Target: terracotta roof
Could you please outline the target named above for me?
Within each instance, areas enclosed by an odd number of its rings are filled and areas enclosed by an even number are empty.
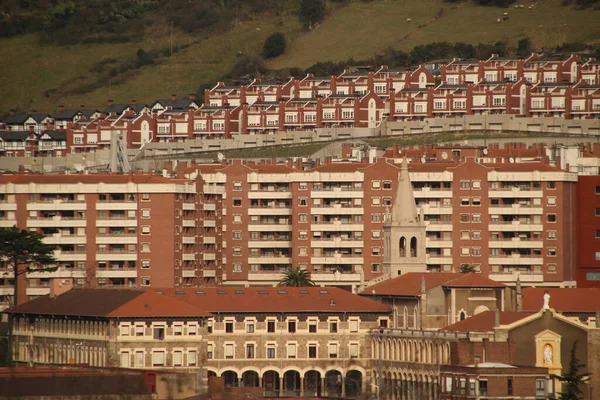
[[[317,172],[334,173],[355,172],[360,169],[367,168],[370,164],[366,163],[329,163],[311,169],[306,172],[319,171]]]
[[[495,324],[495,311],[486,311],[440,329],[446,331],[469,332],[492,332]],[[500,325],[508,325],[534,314],[530,312],[500,312]]]
[[[194,306],[171,297],[159,294],[151,291],[147,291],[138,296],[107,314],[108,317],[183,317],[210,316],[211,314]]]
[[[496,281],[490,279],[477,273],[469,273],[465,274],[461,274],[461,276],[446,283],[442,286],[451,287],[494,287],[499,288],[506,287],[506,285]]]
[[[100,317],[153,317],[176,316],[206,316],[210,314],[202,310],[172,298],[155,293],[128,289],[73,289],[56,297],[42,296],[6,311],[8,312],[30,314]]]
[[[324,312],[332,313],[339,312],[367,312],[386,313],[390,312],[390,308],[382,304],[341,289],[333,287],[320,288],[316,287],[298,288],[260,287],[252,288],[222,288],[155,289],[156,292],[171,296],[204,310],[214,313],[219,312]]]
[[[425,277],[425,285],[427,290],[445,283],[460,277],[465,274],[457,273],[437,273],[425,272],[421,273],[414,272],[404,274],[394,278],[380,283],[370,287],[361,293],[361,295],[382,295],[405,296],[421,296],[421,279]]]
[[[550,308],[560,312],[575,312],[579,311],[594,312],[600,309],[600,288],[524,288],[522,291],[522,309],[525,311],[539,311],[543,305],[543,297],[545,292],[548,291],[550,295]]]
[[[17,174],[11,175],[5,174],[0,177],[0,183],[27,184],[31,183],[42,184],[72,184],[76,183],[91,184],[103,183],[116,184],[135,183],[133,184],[160,183],[180,183],[188,180],[180,179],[178,180],[155,175],[145,174],[92,174],[88,175],[82,174],[63,175],[59,174],[42,174],[44,175],[34,174],[19,175]]]

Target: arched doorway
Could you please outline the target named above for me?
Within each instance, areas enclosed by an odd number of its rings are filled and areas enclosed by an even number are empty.
[[[263,373],[263,380],[264,394],[266,397],[270,397],[279,396],[280,390],[280,384],[279,373],[276,371],[270,370]]]
[[[259,385],[259,374],[255,371],[245,371],[242,375],[241,385],[239,386],[250,387],[258,387]]]
[[[362,393],[362,373],[357,370],[351,370],[347,372],[345,382],[345,393],[346,397],[359,397]]]
[[[300,373],[296,371],[291,370],[284,373],[284,387],[283,396],[298,396],[300,393],[301,382],[300,377]]]
[[[321,396],[321,376],[320,372],[313,370],[305,372],[304,385],[305,385],[304,392],[305,396],[311,397]]]
[[[226,387],[235,387],[239,386],[238,374],[234,371],[224,371],[222,374],[224,385]]]
[[[338,371],[332,370],[325,373],[326,396],[331,397],[341,397],[342,393],[342,374]]]

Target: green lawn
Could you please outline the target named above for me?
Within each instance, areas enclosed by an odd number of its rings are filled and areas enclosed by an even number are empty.
[[[147,50],[168,48],[170,43],[169,23],[162,16],[155,16],[145,29],[144,39],[137,43],[64,46],[41,46],[33,34],[10,39],[0,39],[0,52],[8,62],[3,64],[0,79],[0,115],[14,107],[24,110],[54,111],[60,103],[72,108],[82,104],[102,107],[109,98],[117,102],[128,102],[134,99],[147,102],[166,97],[173,93],[183,96],[195,91],[203,83],[212,83],[237,61],[236,53],[259,54],[265,38],[275,31],[284,32],[289,41],[287,53],[267,64],[272,68],[293,67],[307,67],[319,61],[341,61],[349,58],[366,59],[389,46],[409,50],[416,45],[437,41],[492,42],[506,38],[514,45],[521,37],[530,36],[535,45],[554,45],[567,41],[594,42],[600,40],[600,11],[580,11],[560,6],[562,0],[539,0],[535,10],[508,8],[478,7],[467,1],[451,4],[436,0],[382,0],[364,1],[354,0],[349,5],[333,8],[325,21],[310,32],[304,33],[289,3],[263,17],[239,22],[227,33],[202,37],[174,32],[173,42],[178,45],[191,45],[170,57],[164,58],[157,65],[144,67],[122,85],[108,85],[84,94],[66,95],[72,88],[93,82],[98,78],[88,70],[103,59],[115,58],[122,62],[134,61],[138,47]],[[496,18],[509,11],[510,19],[498,24]],[[59,90],[48,98],[43,93],[51,88]]]

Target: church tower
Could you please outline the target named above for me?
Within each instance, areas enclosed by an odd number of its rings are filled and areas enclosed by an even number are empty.
[[[425,248],[426,230],[423,215],[417,211],[408,169],[408,162],[405,158],[402,163],[399,175],[396,194],[392,210],[387,209],[384,224],[384,273],[392,278],[408,272],[427,272]]]

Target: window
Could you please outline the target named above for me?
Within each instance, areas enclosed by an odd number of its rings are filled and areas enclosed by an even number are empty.
[[[392,204],[392,199],[389,197],[384,197],[383,200],[383,205],[387,206],[391,206]]]
[[[225,359],[233,359],[234,357],[234,345],[232,344],[225,344],[224,347],[224,355]]]
[[[372,222],[376,223],[381,222],[381,214],[372,214]]]
[[[254,333],[255,331],[255,322],[253,321],[248,321],[246,324],[246,333]]]
[[[354,319],[349,321],[349,329],[351,333],[355,333],[359,331],[359,320]]]
[[[144,336],[145,326],[141,324],[136,324],[135,329],[135,336]]]
[[[377,180],[373,181],[372,182],[372,189],[377,190],[379,190],[381,187],[381,181]]]
[[[372,272],[379,272],[381,271],[381,267],[379,263],[373,263],[371,264],[372,266]]]
[[[165,335],[165,327],[163,326],[155,326],[153,329],[153,338],[156,340],[163,340]]]
[[[379,247],[372,247],[372,255],[377,256],[379,256],[381,253],[381,248]]]
[[[308,347],[308,358],[312,358],[313,359],[317,358],[317,345],[315,344],[309,344]]]
[[[547,255],[553,257],[557,255],[557,251],[556,248],[551,247],[547,249]]]
[[[238,272],[236,273],[242,272],[242,264],[240,263],[233,263],[233,272]]]
[[[338,325],[337,321],[330,321],[329,326],[330,333],[337,333],[338,331]]]
[[[298,184],[299,186],[299,190],[307,190],[308,186],[306,182],[302,182]]]
[[[318,322],[317,320],[308,320],[308,327],[309,333],[315,333],[317,332]]]
[[[595,216],[600,216],[600,208],[596,208],[595,211]]]
[[[477,223],[481,222],[481,215],[479,214],[472,214],[472,221],[473,223]]]
[[[550,206],[555,206],[556,204],[556,197],[547,197],[547,204]]]
[[[165,366],[165,352],[163,351],[152,352],[152,366],[154,367],[161,366]]]
[[[481,380],[477,383],[479,383],[479,396],[487,396],[488,394],[488,381],[484,380]]]
[[[233,183],[233,190],[236,191],[241,191],[242,189],[242,182],[238,181],[234,182]]]
[[[556,189],[556,182],[550,181],[548,182],[547,183],[547,188],[550,189]]]
[[[183,352],[180,350],[175,350],[173,353],[173,366],[182,366],[183,364]]]
[[[556,264],[548,264],[547,267],[547,272],[550,273],[555,273],[557,272],[557,268]]]
[[[176,336],[182,336],[183,334],[183,325],[177,324],[178,325],[173,325],[173,335]]]
[[[240,198],[234,198],[233,201],[233,206],[236,207],[241,207],[242,205],[242,199]]]
[[[542,397],[546,395],[546,381],[542,379],[537,379],[536,382],[536,397]]]
[[[189,350],[187,356],[188,367],[189,366],[196,366],[197,364],[197,351],[195,350]]]
[[[306,240],[308,238],[308,234],[307,231],[300,231],[299,234],[299,239],[304,240]]]
[[[388,328],[389,323],[388,319],[383,318],[385,319],[379,319],[379,324],[380,328]]]
[[[303,223],[307,222],[308,218],[307,219],[307,214],[299,214],[299,222]]]
[[[146,243],[141,243],[141,252],[148,253],[146,252],[150,252],[150,243]]]
[[[308,253],[307,247],[299,247],[298,255],[301,256],[306,256]]]
[[[255,357],[255,345],[253,344],[246,344],[246,359],[254,359]]]
[[[233,231],[233,239],[236,240],[241,240],[242,238],[242,231]]]
[[[135,354],[135,367],[144,367],[145,365],[145,355],[143,351],[136,351]]]
[[[287,346],[287,357],[290,358],[296,358],[297,354],[296,351],[296,347],[297,347],[295,343],[288,343]]]
[[[372,205],[375,206],[380,206],[381,204],[381,198],[379,197],[372,197]]]
[[[462,247],[461,250],[461,255],[464,256],[468,256],[470,255],[470,251],[469,247]]]
[[[556,214],[547,214],[547,222],[549,222],[553,223],[557,221],[557,219]]]
[[[228,333],[233,333],[234,329],[234,322],[232,321],[226,321],[225,324],[225,332]]]
[[[275,331],[275,329],[276,321],[272,320],[268,320],[270,321],[267,321],[267,332],[270,333],[274,333]]]
[[[381,237],[381,231],[375,230],[373,231],[372,232],[372,239],[380,239]]]
[[[299,205],[302,206],[307,206],[308,203],[307,198],[303,197],[301,198],[299,198]]]
[[[150,235],[150,226],[142,226],[141,233],[143,235]]]
[[[187,332],[189,336],[193,336],[197,335],[198,327],[199,326],[195,323],[188,323],[188,328]]]
[[[240,214],[234,214],[233,217],[233,223],[236,224],[240,224],[242,221],[242,215]]]
[[[329,343],[328,346],[328,354],[329,358],[338,358],[338,344],[336,343]]]
[[[392,188],[392,182],[390,181],[384,181],[383,184],[383,189],[386,190],[391,190]]]
[[[475,256],[481,256],[481,248],[479,247],[472,247],[472,255]]]
[[[276,356],[276,354],[275,345],[269,344],[266,349],[266,358],[270,359],[274,359]]]
[[[600,230],[596,230],[595,233],[595,238],[598,239],[600,238]]]
[[[141,268],[144,269],[150,269],[150,260],[141,260]]]
[[[295,333],[296,331],[296,321],[288,321],[288,332],[291,333]]]
[[[150,286],[151,282],[150,281],[150,277],[146,276],[142,276],[141,279],[141,285],[144,286]]]
[[[233,250],[233,256],[240,256],[242,255],[242,251],[241,247],[234,247]]]
[[[481,181],[479,180],[473,180],[471,184],[472,184],[472,189],[480,189],[481,187]]]
[[[141,217],[146,219],[149,218],[150,218],[150,209],[142,209],[141,212]]]
[[[557,236],[556,235],[557,231],[553,230],[548,230],[547,233],[547,238],[553,240],[555,240]]]
[[[596,186],[595,189],[595,193],[596,195],[600,195],[600,186]]]
[[[513,394],[513,380],[510,376],[508,379],[507,377],[507,395],[512,396]],[[486,391],[487,389],[487,383],[486,385]]]
[[[473,197],[472,200],[472,205],[475,206],[480,206],[481,204],[481,198],[479,197]]]
[[[480,240],[481,238],[481,231],[472,231],[472,239],[475,240]]]
[[[469,222],[470,216],[469,214],[461,214],[461,222],[465,222],[463,223]]]
[[[144,201],[150,201],[150,194],[148,193],[142,193],[141,196],[141,200]]]
[[[470,189],[470,181],[466,180],[462,180],[464,181],[461,181],[461,189],[466,190]]]
[[[359,354],[359,344],[357,343],[350,343],[349,348],[349,352],[350,358],[358,358]]]

